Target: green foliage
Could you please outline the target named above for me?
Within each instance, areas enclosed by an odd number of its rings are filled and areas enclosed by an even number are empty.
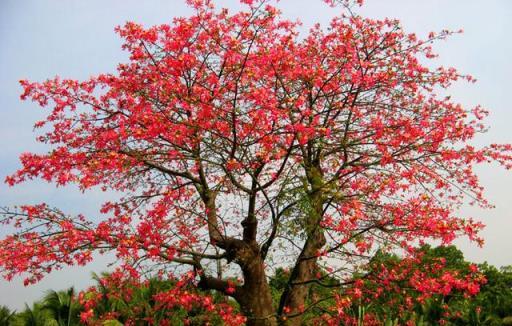
[[[467,325],[483,326],[512,325],[512,266],[497,268],[485,263],[478,266],[480,271],[484,274],[487,281],[481,288],[480,293],[473,297],[466,297],[457,293],[445,296],[440,295],[434,296],[420,303],[416,302],[411,310],[399,313],[396,308],[386,303],[399,298],[400,294],[394,292],[384,293],[381,298],[364,305],[359,302],[354,302],[351,312],[359,325],[364,325],[365,319],[370,316],[379,320],[382,325],[391,326],[403,325],[407,321],[411,321],[417,326],[436,326],[442,318],[450,325],[458,326]],[[116,295],[111,295],[111,289],[107,288],[97,275],[94,275],[96,291],[103,295],[94,310],[96,317],[113,312],[117,319],[105,320],[101,325],[110,326],[123,325],[128,318],[143,321],[150,317],[157,325],[161,319],[171,317],[171,325],[198,325],[222,325],[220,319],[211,318],[207,311],[197,308],[190,311],[177,307],[169,311],[162,309],[155,309],[154,295],[173,288],[174,282],[154,278],[139,286],[133,287],[129,299]],[[63,291],[50,291],[38,302],[18,313],[12,312],[6,307],[0,307],[0,325],[19,326],[64,326],[79,325],[79,316],[83,309],[77,300],[73,288]],[[327,274],[319,273],[319,282],[311,287],[305,308],[323,298],[328,298],[306,311],[304,320],[305,324],[312,323],[326,311],[335,302],[329,297],[331,287],[336,281]],[[433,248],[429,246],[423,246],[424,260],[429,260],[442,258],[446,261],[445,268],[464,273],[470,264],[464,258],[462,252],[452,245]],[[279,268],[269,280],[274,302],[278,303],[282,293],[287,286],[289,271]],[[400,257],[390,254],[378,253],[373,261],[380,264],[391,264],[399,261]],[[217,293],[210,293],[215,302],[226,302],[225,297]],[[230,301],[236,309],[236,303]]]
[[[463,313],[461,317],[452,319],[453,325],[505,325],[512,321],[512,266],[503,267],[499,269],[486,263],[478,265],[487,280],[487,284],[483,285],[479,294],[472,298],[466,298],[457,302],[457,306]]]
[[[46,310],[57,323],[60,326],[64,326],[79,325],[79,316],[82,309],[76,298],[74,288],[71,288],[65,291],[59,291],[49,290],[41,302],[42,308]]]
[[[9,323],[13,320],[15,316],[15,312],[11,311],[8,307],[2,306],[0,306],[0,325],[9,325]]]
[[[96,281],[96,289],[101,295],[101,299],[94,309],[95,316],[99,319],[103,316],[109,314],[114,316],[118,319],[105,320],[102,325],[110,326],[123,325],[129,320],[133,320],[142,325],[146,325],[149,318],[155,325],[159,325],[163,319],[170,321],[170,324],[178,326],[185,325],[203,325],[220,326],[222,323],[219,316],[213,316],[201,308],[192,308],[190,311],[180,307],[168,308],[163,308],[159,307],[154,299],[155,295],[172,289],[175,285],[174,281],[151,278],[143,284],[130,286],[127,288],[131,294],[127,297],[116,294],[112,296],[112,288],[106,287],[104,282],[100,280],[109,274],[103,274],[101,278],[93,273],[93,277]],[[216,293],[210,293],[215,303],[225,302],[225,297]],[[191,287],[190,291],[198,291]]]
[[[10,323],[10,325],[15,326],[55,326],[59,324],[52,318],[51,314],[48,310],[44,309],[42,303],[34,303],[31,308],[25,304],[25,309],[21,312],[17,314],[14,319]]]
[[[105,326],[123,326],[123,324],[117,320],[107,320],[105,321],[104,321],[102,325]]]
[[[512,266],[503,267],[499,269],[486,263],[478,265],[478,269],[485,277],[487,282],[481,286],[480,292],[472,297],[464,296],[461,292],[454,291],[448,295],[436,295],[424,300],[413,300],[413,306],[408,311],[400,311],[397,304],[392,304],[404,300],[405,292],[409,285],[406,280],[396,282],[396,286],[404,291],[387,291],[381,294],[378,299],[372,298],[371,304],[362,305],[361,302],[355,301],[351,307],[350,314],[361,326],[366,317],[376,318],[382,325],[402,325],[409,321],[416,325],[428,326],[439,325],[441,319],[449,325],[504,325],[508,323],[512,324]],[[456,272],[462,276],[467,274],[471,263],[465,260],[462,252],[454,246],[447,246],[433,247],[426,245],[420,248],[423,253],[422,261],[426,264],[441,259],[445,262],[443,270]],[[372,261],[376,265],[394,266],[402,259],[398,256],[393,254],[378,252]],[[413,292],[408,292],[409,296],[416,298]],[[366,272],[371,272],[371,268],[361,273],[361,277]],[[376,284],[372,286],[380,286]]]
[[[76,300],[74,293],[74,288],[63,291],[48,291],[43,299],[33,304],[32,307],[25,305],[25,309],[21,312],[16,314],[12,313],[8,315],[8,309],[4,308],[0,309],[0,325],[23,326],[71,326],[79,325],[79,315],[82,309],[80,305]]]
[[[502,323],[503,326],[512,326],[512,316],[508,316],[508,317],[503,318]]]

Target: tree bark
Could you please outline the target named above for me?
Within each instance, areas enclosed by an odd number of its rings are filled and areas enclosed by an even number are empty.
[[[319,224],[322,218],[323,212],[323,177],[320,167],[309,166],[307,172],[308,181],[311,187],[307,196],[310,206],[310,212],[306,216],[304,224],[307,236],[306,241],[295,265],[291,273],[287,286],[282,294],[279,306],[280,324],[288,326],[297,326],[302,324],[302,312],[305,307],[308,297],[311,284],[307,282],[317,278],[318,267],[317,263],[318,259],[318,253],[326,243],[326,239],[323,231]],[[286,318],[286,315],[294,316]]]
[[[248,244],[237,251],[236,256],[237,263],[241,266],[244,278],[244,285],[238,289],[238,293],[236,293],[235,298],[240,305],[243,313],[247,318],[246,326],[277,326],[276,312],[273,303],[270,287],[267,281],[264,262],[259,253],[259,247],[255,244],[250,245]]]
[[[280,324],[288,326],[302,325],[302,312],[306,305],[306,302],[309,294],[310,284],[306,282],[317,278],[316,274],[318,270],[317,263],[318,258],[310,258],[316,256],[318,251],[325,243],[325,238],[322,232],[318,231],[309,237],[307,242],[290,276],[290,281],[282,296],[279,312],[285,318],[287,314],[296,316],[282,319]]]

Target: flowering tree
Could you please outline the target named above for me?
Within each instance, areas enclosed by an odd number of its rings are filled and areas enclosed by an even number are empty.
[[[335,323],[346,317],[344,308],[369,290],[377,297],[383,290],[377,285],[390,283],[404,275],[413,275],[408,285],[423,293],[421,298],[453,288],[477,292],[479,277],[459,279],[456,274],[439,280],[427,273],[413,271],[415,263],[399,265],[400,273],[383,266],[382,272],[371,275],[372,282],[355,281],[354,274],[371,261],[375,253],[400,250],[413,262],[416,256],[414,245],[434,238],[446,244],[462,234],[476,241],[481,224],[453,213],[466,199],[488,207],[473,169],[475,163],[496,161],[510,169],[512,146],[500,144],[476,149],[468,143],[486,128],[481,121],[487,113],[480,107],[469,109],[436,94],[436,90],[446,88],[459,79],[474,80],[450,68],[429,68],[421,62],[433,57],[430,42],[447,37],[451,32],[431,33],[424,41],[402,31],[398,21],[365,19],[353,13],[348,2],[342,2],[345,13],[333,19],[327,29],[315,25],[306,36],[298,36],[297,24],[281,18],[277,9],[263,1],[243,0],[248,9],[234,14],[214,8],[209,0],[187,0],[196,11],[192,17],[174,19],[172,24],[147,28],[130,22],[118,29],[131,60],[118,66],[117,74],[103,74],[85,81],[55,78],[41,83],[22,81],[23,97],[51,109],[46,119],[35,124],[45,132],[37,139],[53,147],[47,154],[21,154],[22,168],[5,180],[11,186],[37,177],[60,185],[77,184],[83,191],[95,187],[124,193],[122,200],[102,204],[103,220],[69,215],[43,204],[4,210],[4,220],[19,230],[0,241],[0,266],[7,280],[22,272],[30,284],[62,265],[88,264],[94,251],[115,251],[125,270],[137,278],[146,267],[163,275],[187,275],[197,287],[220,292],[237,300],[248,325],[301,324],[301,315],[326,299],[309,296],[311,286],[326,286],[337,304],[326,312],[325,321]],[[267,280],[275,267],[289,268],[289,278],[278,303],[273,301]]]

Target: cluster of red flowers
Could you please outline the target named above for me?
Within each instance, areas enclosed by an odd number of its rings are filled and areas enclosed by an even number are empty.
[[[81,321],[87,325],[101,325],[108,320],[115,320],[123,316],[125,325],[137,325],[143,322],[149,325],[172,325],[172,319],[178,309],[187,313],[192,311],[201,313],[204,318],[213,319],[217,316],[226,326],[242,325],[245,321],[245,317],[236,312],[232,305],[226,302],[215,302],[211,296],[197,291],[194,286],[193,274],[186,274],[177,279],[171,277],[166,279],[164,285],[173,284],[143,299],[153,303],[150,305],[146,302],[138,302],[134,296],[150,289],[149,281],[141,281],[120,270],[118,270],[99,279],[101,286],[93,286],[79,294],[79,302],[85,308],[81,315]],[[117,299],[126,304],[102,313],[102,309],[97,306],[113,300]],[[188,324],[189,320],[186,316],[181,322]]]

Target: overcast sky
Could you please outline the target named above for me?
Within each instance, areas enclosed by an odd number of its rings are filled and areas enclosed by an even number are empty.
[[[17,157],[23,151],[44,151],[45,147],[35,142],[32,130],[33,123],[43,117],[43,111],[34,104],[19,102],[20,88],[17,81],[24,78],[39,81],[57,75],[68,78],[83,79],[102,72],[113,72],[118,62],[126,61],[126,54],[120,50],[120,41],[113,28],[127,21],[134,21],[148,26],[168,22],[174,17],[191,14],[183,0],[0,0],[0,179],[13,172],[19,165]],[[459,84],[450,91],[454,99],[468,106],[480,104],[492,111],[488,123],[492,129],[476,142],[483,144],[493,142],[512,143],[512,111],[510,107],[512,68],[510,60],[512,53],[512,0],[366,0],[367,4],[359,11],[366,16],[378,18],[386,17],[399,18],[407,31],[416,32],[421,36],[433,31],[464,28],[465,33],[437,44],[435,48],[440,55],[439,64],[457,67],[461,72],[471,74],[479,80],[475,85]],[[465,207],[462,212],[483,221],[487,226],[483,234],[487,244],[481,249],[463,240],[456,242],[469,260],[480,262],[486,261],[497,266],[512,264],[512,174],[493,166],[483,166],[477,168],[488,197],[496,206],[495,210],[485,211]],[[100,203],[110,196],[97,191],[82,194],[71,187],[59,189],[45,183],[35,181],[11,188],[0,184],[0,206],[17,204],[46,202],[70,213],[83,213],[95,217]],[[105,269],[107,259],[103,258],[85,268],[72,268],[53,273],[35,286],[24,288],[19,278],[11,283],[0,280],[0,304],[20,309],[24,303],[39,299],[46,289],[63,289],[72,285],[82,288],[89,284],[91,271],[100,272]],[[318,21],[325,24],[340,10],[329,8],[321,0],[282,0],[279,4],[285,16],[303,21],[305,29]],[[217,5],[236,10],[240,7],[237,0],[216,0]],[[7,232],[0,229],[0,237]]]

